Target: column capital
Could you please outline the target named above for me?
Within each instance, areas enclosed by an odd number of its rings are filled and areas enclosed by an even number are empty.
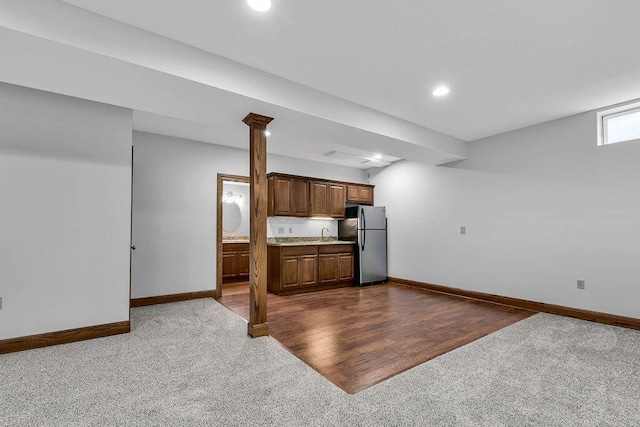
[[[243,120],[243,122],[249,126],[251,126],[255,124],[261,124],[265,126],[269,124],[273,119],[274,118],[254,113],[249,113]]]

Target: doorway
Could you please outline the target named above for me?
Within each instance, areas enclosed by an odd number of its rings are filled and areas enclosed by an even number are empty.
[[[249,210],[250,196],[249,177],[233,175],[217,174],[217,194],[216,273],[216,297],[220,298],[224,294],[240,292],[245,292],[249,285],[249,239],[250,219]]]

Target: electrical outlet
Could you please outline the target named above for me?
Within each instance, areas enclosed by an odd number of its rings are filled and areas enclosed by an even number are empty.
[[[278,227],[278,234],[284,234],[284,227]]]
[[[577,288],[580,289],[585,289],[585,281],[583,280],[577,280]]]
[[[461,226],[460,229],[460,234],[466,234],[466,226]]]
[[[290,235],[291,233],[292,235],[292,227],[289,227],[288,231]]]
[[[2,308],[2,297],[0,297],[0,311]]]

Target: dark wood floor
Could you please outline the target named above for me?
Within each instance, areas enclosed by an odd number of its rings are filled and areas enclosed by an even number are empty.
[[[390,283],[359,288],[353,287],[282,297],[268,293],[268,319],[271,337],[278,341],[292,353],[348,393],[355,393],[422,363],[528,317],[536,313],[515,308]],[[248,283],[223,286],[223,296],[217,300],[247,320],[249,311]]]

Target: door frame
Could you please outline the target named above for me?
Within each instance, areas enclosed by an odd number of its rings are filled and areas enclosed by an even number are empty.
[[[132,288],[132,275],[133,253],[135,247],[133,244],[133,220],[134,198],[134,159],[135,149],[132,143],[131,150],[131,164],[130,187],[130,231],[129,254],[130,254],[129,263],[129,322],[131,319],[131,312],[132,304],[131,306]]]
[[[224,181],[233,182],[249,183],[251,179],[247,176],[225,174],[217,173],[217,193],[216,202],[217,206],[216,233],[216,285],[215,292],[216,298],[220,298],[222,295],[222,267],[223,243],[222,236],[223,232],[222,228],[223,206],[222,202],[223,192],[223,185]]]

